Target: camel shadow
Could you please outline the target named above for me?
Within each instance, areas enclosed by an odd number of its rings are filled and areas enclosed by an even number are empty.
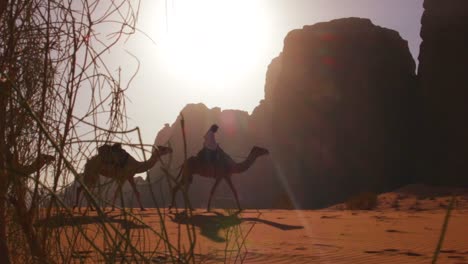
[[[212,212],[216,215],[203,215],[195,214],[191,216],[187,215],[186,210],[181,212],[169,215],[170,219],[174,222],[180,224],[190,224],[195,226],[200,229],[200,234],[215,242],[224,242],[227,240],[219,234],[221,230],[240,225],[243,222],[254,222],[259,223],[266,224],[271,226],[285,231],[298,229],[302,229],[305,227],[301,226],[288,225],[254,217],[240,217],[239,214],[225,215],[218,212]]]
[[[71,227],[83,225],[95,224],[104,223],[108,224],[108,223],[120,225],[121,229],[138,229],[147,228],[147,226],[135,222],[130,219],[123,219],[123,215],[106,215],[105,217],[99,216],[92,216],[82,215],[78,216],[62,215],[56,215],[51,217],[37,220],[35,224],[37,226],[42,226],[50,228]]]

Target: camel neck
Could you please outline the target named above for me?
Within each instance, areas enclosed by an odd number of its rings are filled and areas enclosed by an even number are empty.
[[[15,169],[20,173],[26,175],[27,175],[31,174],[40,169],[45,165],[45,164],[46,163],[38,158],[35,161],[28,165],[20,165]]]
[[[250,167],[255,161],[257,157],[251,152],[247,158],[243,161],[239,163],[235,163],[232,169],[232,173],[242,173],[250,168]]]
[[[142,173],[147,171],[153,167],[157,162],[160,156],[157,150],[155,150],[147,161],[141,162],[137,168],[136,173]]]

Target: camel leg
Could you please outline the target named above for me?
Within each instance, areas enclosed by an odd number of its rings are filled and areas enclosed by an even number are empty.
[[[121,193],[121,186],[119,183],[118,186],[115,191],[114,194],[113,200],[112,203],[112,209],[110,210],[114,211],[115,209],[115,207],[116,199],[119,193]],[[123,204],[122,205],[123,207]]]
[[[89,195],[85,195],[87,201],[88,207],[90,211],[94,211],[98,209],[94,207],[93,208],[93,203],[92,205],[91,200],[92,199]],[[94,187],[95,186],[89,188],[89,189],[91,193],[94,193]]]
[[[210,192],[210,194],[208,202],[207,211],[209,212],[210,210],[211,200],[214,193],[222,178],[221,177],[217,177],[215,183],[212,188]]]
[[[83,189],[82,185],[77,187],[76,196],[75,205],[73,207],[74,210],[77,206],[78,207],[78,211],[81,212],[81,203],[82,199],[80,199],[80,195]],[[83,196],[86,198],[87,203],[87,207],[88,207],[92,209],[90,202],[87,196],[88,195]],[[82,196],[81,198],[83,198]]]
[[[79,199],[82,189],[82,187],[80,186],[78,186],[76,192],[76,196],[75,203],[73,207],[73,211],[77,206],[78,208]],[[79,209],[80,211],[80,208]]]
[[[180,185],[178,182],[175,187],[172,188],[172,195],[171,202],[168,208],[170,211],[172,208],[175,204],[175,197],[180,187]]]
[[[175,198],[178,191],[182,188],[184,188],[184,190],[187,194],[188,192],[189,187],[190,183],[186,179],[188,178],[184,176],[180,182],[175,185],[172,189],[172,195],[171,202],[168,208],[170,210],[174,205],[175,207]]]
[[[137,199],[137,201],[140,207],[141,211],[145,211],[146,210],[142,205],[139,191],[137,190],[136,185],[134,181],[133,177],[129,178],[128,180],[134,192]]]
[[[183,190],[183,196],[186,209],[188,205],[189,209],[189,210],[194,211],[194,209],[191,204],[189,200],[188,194],[190,185],[190,183],[187,183],[182,186]]]
[[[239,211],[241,211],[242,210],[240,205],[237,192],[234,186],[230,177],[226,177],[226,182],[227,180],[228,185],[232,191],[234,195]]]

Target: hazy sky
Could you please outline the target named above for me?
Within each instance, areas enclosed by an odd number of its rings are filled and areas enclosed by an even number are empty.
[[[144,143],[152,143],[158,131],[167,123],[173,123],[181,110],[188,103],[203,103],[209,107],[219,106],[223,109],[238,109],[251,112],[264,97],[264,83],[267,66],[282,50],[284,38],[289,31],[308,25],[343,17],[359,17],[370,18],[374,24],[398,31],[403,38],[408,41],[411,52],[417,63],[420,40],[419,34],[423,0],[244,0],[223,1],[219,0],[142,0],[139,26],[153,41],[139,33],[132,37],[118,50],[114,51],[109,58],[109,65],[121,66],[124,74],[133,74],[137,66],[136,60],[123,51],[126,50],[139,58],[140,66],[139,72],[127,94],[128,98],[127,110],[130,118],[130,127],[139,126],[142,130]]]

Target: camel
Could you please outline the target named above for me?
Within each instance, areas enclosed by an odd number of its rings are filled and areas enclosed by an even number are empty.
[[[31,164],[27,165],[20,164],[14,160],[11,161],[11,165],[12,166],[8,167],[9,172],[7,175],[7,185],[2,187],[8,188],[11,184],[15,186],[14,188],[19,187],[23,188],[24,182],[27,176],[36,172],[42,169],[42,167],[51,163],[55,160],[54,156],[44,154],[40,154]],[[25,194],[26,190],[21,190],[23,191],[19,192]]]
[[[151,156],[147,161],[141,162],[138,161],[129,155],[124,163],[120,166],[117,164],[110,164],[105,162],[109,158],[104,156],[104,151],[90,158],[85,165],[84,171],[82,175],[83,183],[89,188],[94,188],[98,182],[100,175],[116,180],[118,187],[114,194],[112,205],[112,210],[114,210],[117,194],[120,192],[125,181],[129,182],[135,194],[141,210],[145,212],[145,208],[142,205],[139,192],[138,191],[134,179],[135,174],[146,172],[154,166],[162,155],[171,153],[173,149],[163,146],[153,147],[153,151]],[[78,206],[79,199],[83,186],[78,186],[76,193],[76,200],[73,208]],[[91,207],[90,203],[87,204]]]
[[[42,167],[51,163],[55,160],[54,156],[43,154],[42,154],[37,157],[35,161],[28,165],[14,164],[12,169],[12,173],[17,175],[26,176],[31,174],[41,169]]]
[[[210,206],[212,197],[217,187],[223,178],[227,183],[234,195],[238,209],[242,210],[238,199],[238,195],[231,179],[232,174],[238,174],[247,170],[255,161],[258,157],[269,154],[268,150],[260,147],[254,146],[245,160],[239,163],[236,162],[230,157],[224,151],[220,150],[220,161],[212,165],[201,159],[197,156],[193,156],[187,159],[185,163],[182,165],[181,172],[182,179],[176,185],[172,190],[172,199],[169,208],[170,209],[174,206],[175,198],[177,192],[180,188],[184,188],[184,192],[187,193],[195,173],[203,177],[215,178],[215,182],[210,192],[207,209],[208,213],[210,210]]]
[[[25,196],[26,191],[24,181],[28,175],[32,174],[42,169],[42,167],[51,163],[55,160],[54,156],[44,154],[40,154],[31,164],[27,165],[20,164],[14,160],[12,163],[10,168],[9,166],[8,180],[7,187],[12,184],[16,194],[20,195]]]
[[[14,207],[19,223],[24,233],[32,254],[36,259],[46,259],[45,250],[39,241],[37,231],[32,227],[35,220],[34,214],[31,214],[32,210],[28,209],[26,196],[28,192],[27,180],[27,176],[41,170],[46,165],[50,164],[55,160],[54,156],[41,154],[32,163],[27,165],[19,164],[18,162],[13,160],[8,168],[7,181],[7,186],[0,186],[0,194],[5,195],[9,187],[11,187],[7,198]],[[31,209],[33,208],[34,200],[30,203]],[[4,202],[0,199],[0,203]],[[2,203],[0,206],[4,208]]]

